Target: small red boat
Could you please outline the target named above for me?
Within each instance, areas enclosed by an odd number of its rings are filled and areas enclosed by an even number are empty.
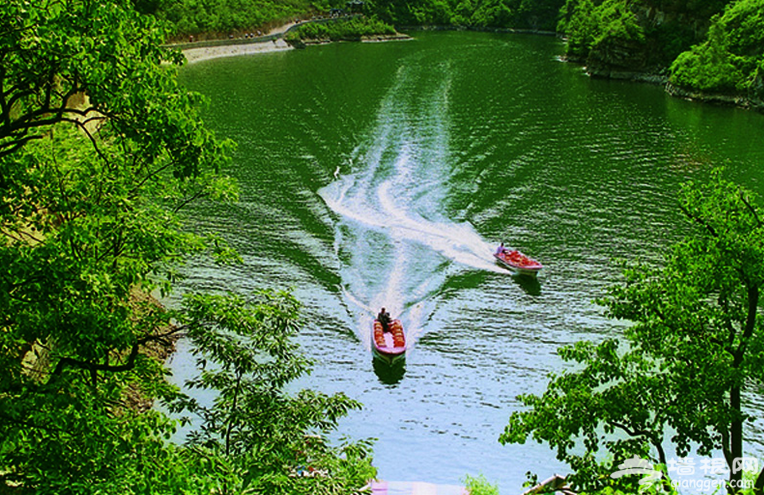
[[[519,274],[535,277],[543,267],[543,265],[537,261],[525,255],[517,250],[510,250],[502,247],[493,255],[501,264],[510,269],[515,271]]]
[[[372,326],[372,344],[374,355],[386,361],[391,363],[395,360],[405,357],[406,343],[404,332],[400,320],[393,320],[389,326],[390,332],[384,332],[382,324],[379,320],[375,319]]]

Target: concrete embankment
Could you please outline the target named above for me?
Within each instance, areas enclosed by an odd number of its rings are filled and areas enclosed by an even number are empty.
[[[216,58],[282,51],[289,50],[295,48],[283,39],[287,33],[306,23],[316,23],[320,24],[334,22],[343,19],[352,19],[359,15],[349,15],[341,17],[313,19],[289,23],[273,29],[264,36],[201,41],[184,43],[170,44],[169,47],[182,51],[189,63]]]
[[[280,38],[271,41],[242,43],[229,43],[221,45],[203,46],[195,46],[181,49],[188,62],[192,63],[210,59],[225,57],[289,50],[294,48]]]

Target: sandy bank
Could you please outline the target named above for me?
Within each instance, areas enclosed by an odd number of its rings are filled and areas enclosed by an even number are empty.
[[[269,42],[255,42],[243,44],[236,44],[183,49],[182,51],[189,64],[210,59],[244,55],[289,50],[294,49],[282,39],[277,39]]]

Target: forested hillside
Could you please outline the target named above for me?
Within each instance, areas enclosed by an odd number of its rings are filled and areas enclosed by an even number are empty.
[[[713,92],[737,97],[754,104],[761,99],[764,43],[764,0],[604,0],[568,0],[561,10],[558,32],[567,38],[566,52],[570,60],[584,63],[590,74],[608,77],[635,79],[651,79],[663,82],[670,78],[674,92],[697,96],[702,92]]]
[[[713,93],[716,98],[760,106],[764,84],[761,73],[764,68],[764,0],[367,0],[361,4],[363,12],[372,21],[363,28],[367,31],[373,26],[433,26],[510,29],[556,32],[566,39],[566,54],[569,60],[585,64],[588,73],[598,76],[665,83],[670,80],[670,90],[677,94],[699,96]],[[227,35],[233,32],[266,27],[293,17],[305,17],[347,7],[347,2],[338,0],[135,0],[136,8],[145,13],[152,13],[174,26],[175,37],[198,34]]]
[[[424,0],[420,1],[400,0],[370,0],[366,2],[369,12],[388,22],[398,25],[442,25],[523,29],[555,31],[559,12],[565,0]]]
[[[711,25],[706,41],[681,54],[671,66],[670,88],[673,92],[688,91],[701,91],[707,93],[742,96],[750,103],[759,107],[764,107],[764,28],[764,0],[740,0],[730,5]]]
[[[153,13],[159,18],[170,22],[174,27],[176,34],[184,35],[206,33],[226,34],[236,31],[264,27],[270,23],[281,22],[291,17],[305,16],[317,12],[325,12],[337,6],[344,6],[345,2],[341,0],[205,0],[137,0],[136,5],[145,13]]]
[[[712,16],[720,12],[730,0],[712,0],[701,2],[693,0],[607,0],[603,1],[581,0],[568,0],[561,11],[561,19],[557,30],[568,38],[567,53],[569,58],[586,64],[590,73],[603,76],[630,77],[640,73],[653,74],[665,74],[666,69],[679,54],[705,39]]]
[[[555,31],[559,11],[566,0],[368,0],[363,3],[364,13],[388,23],[398,25],[409,25],[468,26],[498,28],[514,28]],[[326,13],[333,8],[346,9],[347,3],[343,0],[266,0],[258,1],[236,0],[136,0],[136,5],[145,13],[153,13],[173,24],[178,34],[223,33],[261,26],[295,16],[305,17],[315,13]]]

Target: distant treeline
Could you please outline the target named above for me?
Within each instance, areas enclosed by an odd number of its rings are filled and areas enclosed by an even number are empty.
[[[366,0],[367,10],[385,21],[397,25],[444,25],[495,28],[507,28],[530,29],[555,31],[561,7],[565,4],[565,0],[421,0],[417,1],[405,0]]]
[[[388,36],[397,34],[394,27],[376,18],[355,17],[347,19],[339,19],[335,22],[325,23],[306,23],[287,35],[287,40],[292,40],[296,39],[307,40],[348,41],[353,41],[358,40],[365,36],[374,36],[381,35]]]
[[[568,58],[585,64],[592,74],[608,77],[633,74],[661,77],[679,91],[698,91],[746,97],[748,101],[759,102],[764,98],[764,0],[364,0],[362,9],[367,18],[364,23],[304,28],[300,36],[332,39],[358,35],[388,33],[391,26],[414,26],[418,25],[524,29],[556,32],[567,39],[566,49]],[[346,9],[347,1],[341,0],[133,0],[139,10],[170,22],[178,35],[205,33],[228,33],[261,27],[293,17],[328,13],[332,9]]]
[[[506,28],[525,28],[555,31],[560,9],[565,4],[564,0],[367,0],[363,4],[363,13],[393,25],[431,25]],[[333,9],[345,9],[348,3],[343,0],[134,0],[139,10],[145,13],[151,13],[171,23],[179,35],[206,33],[224,33],[243,30],[282,20],[292,16],[304,16],[313,13],[326,13]]]
[[[145,13],[151,13],[160,19],[168,21],[172,24],[177,35],[195,35],[203,33],[229,33],[266,26],[271,23],[280,22],[293,17],[304,16],[318,12],[326,12],[333,8],[346,5],[344,0],[146,0],[135,0],[137,8]]]
[[[608,77],[657,77],[669,81],[675,91],[710,93],[741,97],[754,106],[764,107],[764,0],[417,0],[366,0],[368,13],[394,25],[443,25],[556,31],[567,40],[566,49],[569,59],[585,64],[592,74]]]

